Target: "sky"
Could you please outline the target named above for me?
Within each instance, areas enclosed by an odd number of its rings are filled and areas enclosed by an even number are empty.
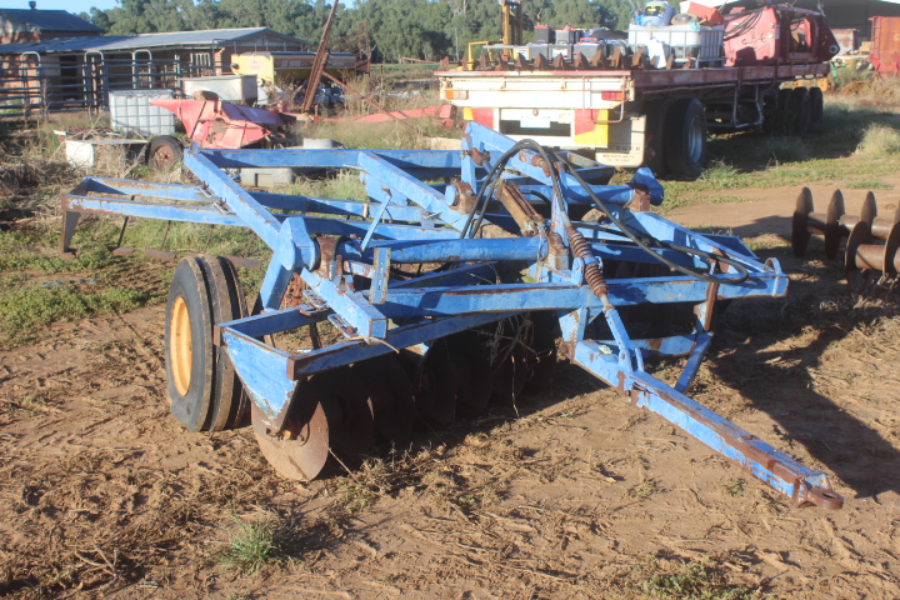
[[[91,7],[96,7],[100,9],[108,9],[116,6],[116,0],[37,0],[37,6],[38,10],[42,9],[51,10],[65,10],[71,13],[89,12]],[[0,7],[5,8],[15,8],[28,9],[28,0],[1,0]]]

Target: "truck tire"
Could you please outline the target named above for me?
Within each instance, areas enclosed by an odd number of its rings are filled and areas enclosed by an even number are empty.
[[[165,135],[153,137],[150,144],[148,158],[148,163],[151,168],[158,170],[166,170],[181,162],[183,158],[183,148],[181,143],[176,137]]]
[[[213,328],[216,323],[226,322],[245,315],[244,301],[233,268],[227,260],[210,256],[184,258],[178,265],[171,285],[166,310],[165,333],[165,360],[168,394],[171,414],[190,431],[216,431],[238,427],[246,421],[248,402],[240,382],[225,350],[213,346]]]
[[[645,160],[644,166],[651,169],[657,178],[662,178],[668,176],[669,168],[666,159],[666,153],[664,143],[666,118],[672,103],[671,101],[660,101],[651,103],[646,107]]]
[[[707,128],[705,111],[701,102],[695,98],[686,98],[675,101],[666,115],[665,132],[663,144],[670,175],[675,178],[685,180],[695,180],[701,173],[706,160],[707,138]]]
[[[824,97],[822,89],[818,87],[809,88],[809,97],[811,117],[811,124],[810,122],[811,131],[816,131],[822,127],[824,120]]]
[[[808,89],[804,87],[794,88],[791,94],[788,106],[789,110],[791,129],[788,133],[802,137],[809,134],[811,127],[811,121],[812,115],[810,98]]]

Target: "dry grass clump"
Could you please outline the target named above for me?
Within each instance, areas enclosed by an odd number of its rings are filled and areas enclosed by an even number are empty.
[[[876,158],[888,158],[900,154],[900,131],[890,126],[878,123],[873,123],[866,128],[863,135],[863,138],[858,147],[858,152]]]
[[[0,197],[12,197],[27,191],[33,191],[49,185],[57,185],[70,181],[74,174],[74,169],[65,162],[36,160],[28,160],[26,161],[0,164]]]

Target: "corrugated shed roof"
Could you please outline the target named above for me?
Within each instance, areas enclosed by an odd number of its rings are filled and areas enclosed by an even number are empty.
[[[145,48],[156,48],[174,46],[199,46],[208,47],[214,45],[223,46],[264,34],[266,38],[271,38],[291,44],[309,46],[309,42],[263,27],[141,34],[126,36],[104,36],[56,39],[34,42],[0,45],[0,54],[19,54],[25,52],[37,52],[43,54],[97,50],[105,52],[120,51],[129,51]]]
[[[68,12],[63,10],[14,9],[8,8],[0,8],[0,15],[32,26],[40,30],[49,31],[93,32],[102,33],[103,29]]]

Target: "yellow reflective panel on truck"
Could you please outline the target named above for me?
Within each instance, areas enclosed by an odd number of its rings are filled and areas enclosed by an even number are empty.
[[[609,110],[581,109],[575,110],[574,131],[575,143],[586,146],[599,147],[608,147],[609,143]]]

